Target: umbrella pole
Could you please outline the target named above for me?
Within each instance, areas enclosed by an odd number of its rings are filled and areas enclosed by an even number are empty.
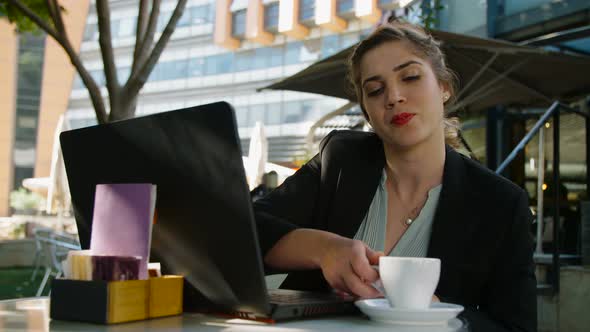
[[[544,141],[545,140],[544,133],[545,129],[541,128],[539,132],[538,154],[537,181],[537,218],[536,241],[536,248],[535,252],[538,254],[542,254],[543,226],[544,217],[543,214],[543,190],[542,188],[544,180],[545,164]]]

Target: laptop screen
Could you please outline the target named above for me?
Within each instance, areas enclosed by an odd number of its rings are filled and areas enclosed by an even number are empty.
[[[164,273],[183,275],[198,296],[184,296],[187,306],[200,305],[189,301],[202,296],[225,310],[242,311],[264,314],[270,312],[250,199],[243,166],[234,112],[229,104],[220,102],[63,132],[60,138],[81,245],[88,249],[93,211],[95,185],[102,183],[152,183],[157,185],[156,213],[157,219],[152,235],[151,261],[161,261]]]

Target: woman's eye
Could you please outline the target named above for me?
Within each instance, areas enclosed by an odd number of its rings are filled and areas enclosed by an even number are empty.
[[[418,80],[420,77],[420,75],[414,75],[410,76],[407,76],[403,78],[403,81],[408,82]]]
[[[383,90],[383,88],[376,88],[378,89],[374,89],[367,92],[367,95],[370,96],[376,96],[380,94]]]

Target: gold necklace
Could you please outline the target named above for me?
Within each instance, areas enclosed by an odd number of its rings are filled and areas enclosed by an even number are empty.
[[[412,224],[419,215],[420,210],[423,208],[426,202],[428,197],[428,193],[426,193],[426,194],[422,201],[409,211],[405,213],[405,217],[400,220],[400,222],[403,226],[407,228],[408,227]],[[403,206],[403,202],[401,201],[401,197],[395,188],[395,187],[391,181],[390,180],[390,184],[394,193],[398,198],[398,199]]]

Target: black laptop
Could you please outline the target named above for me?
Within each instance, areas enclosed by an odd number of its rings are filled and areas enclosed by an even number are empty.
[[[160,261],[164,273],[185,275],[185,311],[200,311],[225,313],[251,319],[281,320],[327,313],[347,313],[355,311],[351,299],[344,300],[336,295],[279,290],[267,292],[251,203],[243,165],[234,112],[229,104],[221,102],[63,132],[60,138],[80,240],[83,249],[89,247],[95,188],[99,183],[153,183],[157,185],[157,222],[153,227],[151,261]]]

